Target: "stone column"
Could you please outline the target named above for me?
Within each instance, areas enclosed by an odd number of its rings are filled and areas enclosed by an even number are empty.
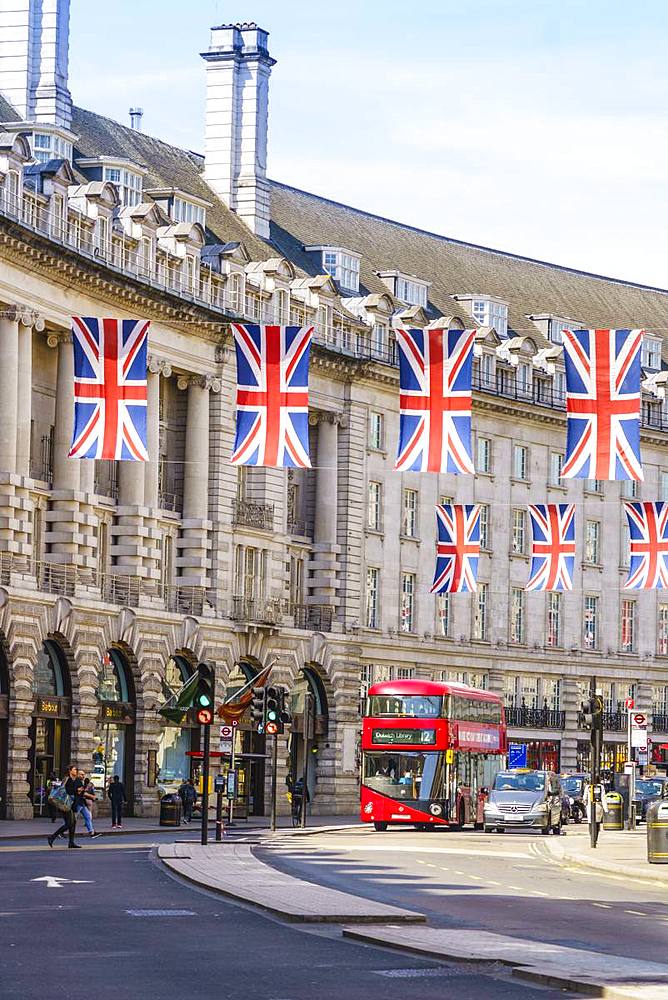
[[[34,702],[32,691],[32,683],[34,650],[29,643],[15,642],[10,650],[10,669],[12,677],[10,688],[7,776],[7,819],[32,819],[33,809],[29,797],[28,772],[29,768],[30,732]]]
[[[0,473],[16,474],[17,470],[17,431],[19,352],[19,310],[15,307],[0,311],[0,357],[2,361],[0,365]]]
[[[314,540],[309,567],[310,574],[308,604],[338,607],[339,603],[338,591],[339,587],[338,573],[340,569],[338,558],[340,548],[337,543],[338,467],[338,434],[339,414],[321,413],[309,416],[309,423],[318,427]]]
[[[147,787],[149,751],[157,752],[161,729],[160,720],[157,714],[162,677],[164,673],[164,665],[160,652],[148,647],[139,664],[141,677],[136,706],[135,746],[134,795],[134,815],[144,817],[156,817],[159,813],[159,795],[157,787]]]
[[[30,315],[22,316],[19,326],[18,348],[17,408],[16,412],[17,422],[16,468],[17,473],[25,478],[30,477],[30,462],[32,399],[32,349],[33,329],[44,329],[44,323],[41,317]]]
[[[159,506],[159,455],[160,405],[160,376],[171,377],[171,365],[164,360],[150,355],[149,360],[147,378],[147,437],[149,461],[145,463],[144,500],[145,506],[152,510],[157,510]]]
[[[53,463],[53,483],[54,491],[74,492],[80,489],[80,460],[68,458],[71,445],[74,415],[73,383],[74,379],[74,359],[71,333],[56,334],[52,332],[47,339],[48,346],[58,350]]]
[[[80,648],[77,655],[78,705],[73,706],[71,728],[71,758],[85,768],[89,768],[95,748],[95,739],[99,707],[96,693],[99,681],[100,657],[96,646]]]
[[[577,762],[577,744],[579,740],[588,740],[589,733],[578,728],[578,717],[580,709],[580,701],[578,681],[578,676],[564,676],[561,687],[561,706],[565,713],[565,728],[562,734],[561,743],[561,755],[560,766],[562,771],[575,771]]]
[[[188,391],[186,427],[183,497],[183,518],[180,536],[177,540],[177,548],[181,551],[176,561],[179,586],[186,587],[207,588],[210,584],[209,573],[211,566],[209,547],[209,533],[213,527],[208,517],[209,511],[209,392],[220,392],[221,384],[219,379],[211,376],[183,376],[176,382],[179,389]],[[198,605],[203,596],[192,595],[194,603],[191,611],[198,614]]]

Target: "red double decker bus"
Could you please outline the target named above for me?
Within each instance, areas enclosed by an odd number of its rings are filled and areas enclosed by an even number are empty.
[[[361,821],[374,823],[377,830],[386,830],[389,824],[413,824],[422,829],[432,826],[461,826],[482,822],[483,789],[489,788],[496,773],[504,767],[507,748],[505,719],[502,699],[496,694],[455,683],[441,683],[419,680],[377,683],[369,689],[366,714],[363,720],[362,739]]]

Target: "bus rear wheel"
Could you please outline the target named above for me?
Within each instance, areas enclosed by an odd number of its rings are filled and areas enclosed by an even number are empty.
[[[388,822],[375,821],[374,826],[375,830],[379,832],[383,832],[387,830],[388,826]]]

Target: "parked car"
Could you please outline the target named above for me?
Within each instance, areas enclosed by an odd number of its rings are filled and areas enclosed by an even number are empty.
[[[576,823],[582,822],[586,817],[586,799],[588,784],[588,777],[584,774],[574,774],[570,775],[561,775],[560,781],[566,797],[568,807],[567,811],[568,817]]]
[[[563,791],[555,773],[546,770],[512,769],[499,772],[495,778],[484,807],[484,828],[486,832],[494,831],[502,833],[507,829],[528,828],[539,828],[544,835],[552,831],[559,835],[565,820],[562,801]]]
[[[638,822],[646,820],[647,809],[650,803],[662,797],[668,781],[667,777],[655,777],[651,778],[636,778],[635,785],[635,794],[634,801],[636,809],[636,819]]]

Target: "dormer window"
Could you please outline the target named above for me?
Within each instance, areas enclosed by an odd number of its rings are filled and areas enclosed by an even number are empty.
[[[117,167],[105,167],[103,173],[103,180],[111,183],[116,186],[122,206],[131,207],[140,203],[142,198],[142,177],[138,174],[125,168]]]
[[[430,283],[411,275],[406,274],[399,271],[385,271],[377,273],[397,299],[406,304],[426,308],[428,303],[428,291]]]
[[[506,338],[508,330],[508,303],[498,298],[490,296],[468,294],[470,295],[454,295],[453,297],[456,301],[464,303],[478,327],[492,327],[500,337]]]
[[[321,265],[323,272],[331,275],[341,289],[357,293],[359,289],[360,260],[361,255],[342,247],[322,246],[305,246],[305,251],[309,253],[314,252],[321,252]]]
[[[38,162],[42,163],[46,163],[54,159],[64,159],[72,161],[72,143],[57,133],[43,132],[35,132],[32,136],[32,147],[34,159]]]
[[[577,320],[571,318],[567,318],[549,313],[542,313],[540,314],[527,314],[527,318],[532,321],[546,339],[554,344],[561,345],[563,342],[563,334],[564,330],[578,330],[583,328],[584,324]]]
[[[192,202],[179,197],[174,197],[171,215],[174,220],[180,222],[184,222],[199,223],[203,228],[205,225],[205,210],[203,207],[196,205]]]
[[[645,333],[643,337],[641,352],[641,367],[647,369],[660,370],[661,366],[661,339],[652,337]]]

